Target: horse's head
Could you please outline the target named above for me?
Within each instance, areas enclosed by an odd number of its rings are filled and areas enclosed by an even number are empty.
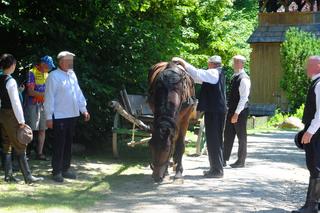
[[[153,131],[152,138],[149,143],[150,148],[152,156],[152,162],[150,165],[153,172],[152,176],[155,182],[161,182],[166,174],[167,169],[169,164],[170,157],[172,154],[173,149],[174,151],[174,146],[172,142],[175,136],[176,127],[172,120],[169,120],[169,118],[160,118],[161,120],[157,121]]]
[[[183,88],[181,71],[177,65],[169,63],[158,75],[154,80],[152,88],[152,95],[154,115],[154,120],[152,136],[149,145],[152,155],[152,160],[151,167],[153,171],[153,175],[152,176],[156,182],[161,182],[166,173],[170,158],[174,149],[174,141],[176,137],[177,129],[176,125],[182,102],[182,96]]]

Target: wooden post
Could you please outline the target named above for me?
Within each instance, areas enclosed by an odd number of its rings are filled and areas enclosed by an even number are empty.
[[[203,135],[202,137],[204,130],[204,118],[200,120],[200,124],[199,131],[196,144],[196,153],[197,155],[201,155],[201,146]]]
[[[116,113],[114,119],[113,129],[112,142],[113,156],[116,158],[120,157],[119,156],[117,144],[117,132],[113,130],[116,130],[118,128],[119,122],[119,113]]]

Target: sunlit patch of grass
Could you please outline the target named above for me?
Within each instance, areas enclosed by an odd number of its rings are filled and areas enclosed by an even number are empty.
[[[76,159],[75,158],[73,168],[78,174],[78,180],[67,180],[63,183],[56,183],[51,180],[50,167],[50,162],[31,162],[33,174],[45,177],[43,182],[31,185],[27,185],[22,182],[9,184],[3,181],[3,172],[0,173],[1,178],[0,183],[0,212],[60,212],[65,213],[74,212],[78,212],[94,205],[98,202],[105,199],[111,193],[113,188],[117,182],[118,177],[121,175],[141,173],[141,169],[145,167],[141,164],[129,163],[123,163],[108,159],[97,160],[88,158],[84,160]],[[17,173],[17,175],[22,181],[22,177]]]

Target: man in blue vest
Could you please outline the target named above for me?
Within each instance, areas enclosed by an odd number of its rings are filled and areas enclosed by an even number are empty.
[[[307,94],[306,102],[304,111],[302,121],[305,125],[304,131],[306,131],[302,137],[301,142],[303,145],[306,155],[306,163],[310,174],[309,183],[306,199],[305,205],[296,211],[291,211],[294,213],[318,213],[318,203],[320,196],[320,129],[319,131],[320,125],[320,56],[312,56],[308,59],[307,66],[307,75],[312,81]]]
[[[223,132],[225,121],[226,110],[225,89],[225,76],[221,66],[222,61],[220,56],[211,56],[208,61],[208,70],[200,69],[196,68],[182,59],[174,57],[172,61],[177,61],[184,65],[185,69],[189,73],[196,83],[202,84],[199,99],[197,110],[203,112],[204,112],[208,156],[210,165],[210,169],[208,171],[204,171],[204,177],[209,178],[222,178],[224,174],[223,171]]]
[[[247,131],[246,129],[248,116],[249,114],[248,103],[250,91],[251,84],[249,76],[246,73],[244,69],[244,65],[246,61],[245,57],[239,55],[233,56],[233,63],[234,73],[232,78],[228,96],[228,110],[224,134],[224,160],[225,162],[229,160],[236,135],[237,135],[239,144],[238,153],[238,158],[236,162],[230,165],[233,168],[238,168],[245,167],[245,163],[247,152]]]

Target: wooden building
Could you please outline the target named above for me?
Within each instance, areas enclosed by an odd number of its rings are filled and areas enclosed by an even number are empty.
[[[287,109],[287,101],[283,92],[280,87],[280,80],[283,73],[280,60],[280,48],[281,44],[285,39],[285,32],[291,27],[297,27],[304,31],[311,32],[320,37],[320,12],[283,12],[279,13],[259,13],[259,25],[247,41],[251,44],[252,52],[250,58],[250,69],[252,85],[250,102],[262,104],[275,104],[283,109]]]

